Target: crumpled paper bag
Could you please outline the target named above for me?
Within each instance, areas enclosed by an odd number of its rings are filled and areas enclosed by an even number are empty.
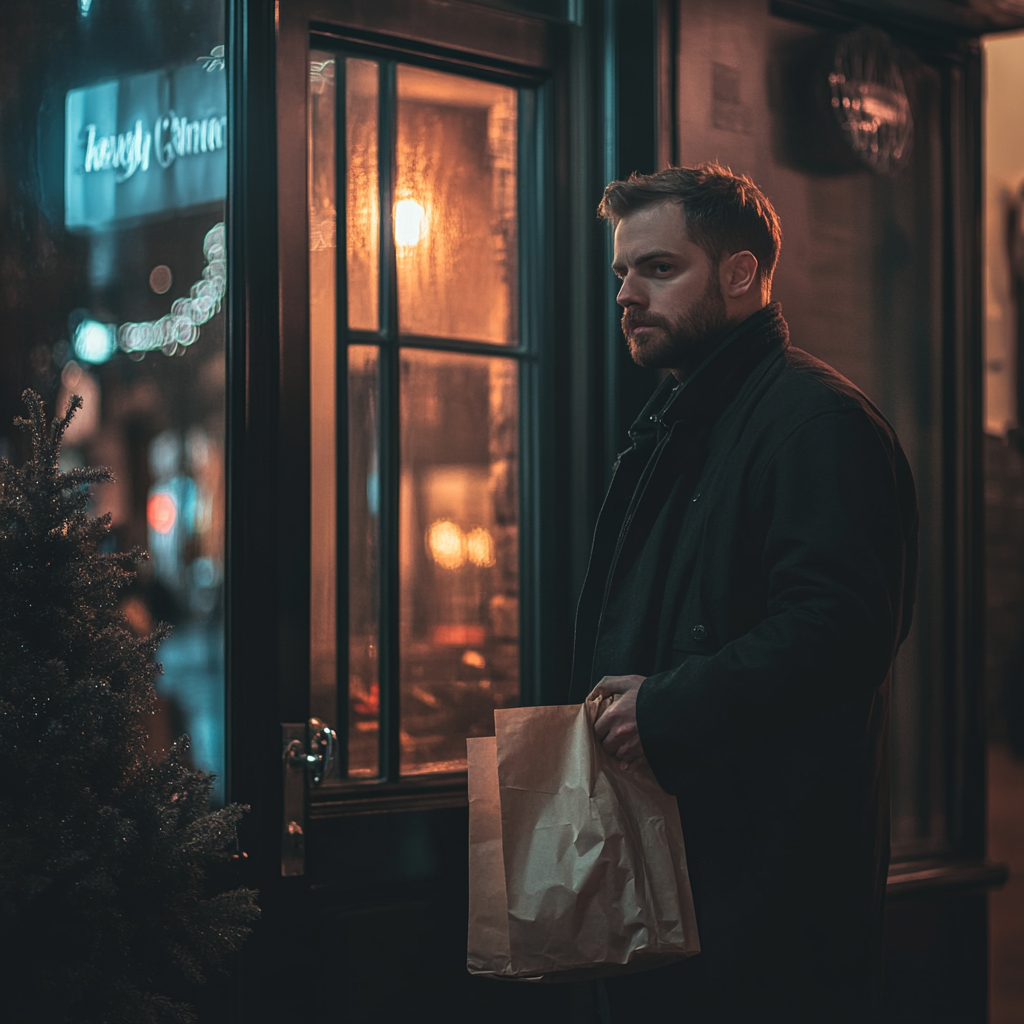
[[[468,971],[508,979],[560,981],[638,970],[677,960],[700,952],[677,804],[659,786],[645,761],[628,769],[605,753],[593,734],[593,724],[610,697],[575,705],[495,710],[495,736],[467,740],[470,818]]]

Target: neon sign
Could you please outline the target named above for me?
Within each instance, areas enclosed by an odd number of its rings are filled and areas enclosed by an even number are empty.
[[[226,194],[226,156],[227,124],[225,78],[222,67],[185,67],[156,71],[68,91],[65,104],[65,226],[72,230],[97,230],[160,219],[174,213],[223,200]]]

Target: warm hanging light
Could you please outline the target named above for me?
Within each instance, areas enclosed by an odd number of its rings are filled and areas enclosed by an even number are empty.
[[[496,561],[493,538],[489,531],[482,527],[475,527],[466,536],[466,546],[469,560],[479,567],[493,567]]]
[[[436,563],[446,569],[457,569],[466,562],[466,541],[463,533],[459,526],[449,520],[438,520],[431,525],[427,532],[427,548]]]
[[[394,217],[394,230],[396,247],[412,247],[417,245],[425,238],[427,231],[427,215],[423,206],[416,200],[408,198],[400,200],[395,204]]]
[[[464,565],[467,560],[478,566],[485,568],[494,566],[496,562],[494,540],[489,531],[482,527],[477,527],[466,533],[454,522],[445,519],[435,521],[428,530],[426,536],[427,550],[436,563],[446,569],[457,569]]]

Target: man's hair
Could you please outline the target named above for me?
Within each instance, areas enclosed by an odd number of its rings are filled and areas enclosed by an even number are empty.
[[[715,267],[725,255],[747,250],[757,258],[762,292],[768,296],[782,241],[780,221],[771,203],[749,177],[732,173],[730,169],[713,162],[689,167],[670,168],[648,175],[634,173],[625,181],[612,181],[606,188],[598,210],[599,216],[615,226],[623,218],[636,211],[667,202],[676,203],[683,208],[687,233],[691,241],[702,249]]]

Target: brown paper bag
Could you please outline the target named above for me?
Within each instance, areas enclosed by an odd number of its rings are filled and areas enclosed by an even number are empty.
[[[470,905],[467,967],[471,973],[526,980],[566,980],[643,969],[693,955],[699,947],[676,800],[660,788],[646,763],[627,770],[604,752],[593,735],[593,726],[603,702],[594,700],[581,705],[496,710],[496,737],[468,739],[470,823]]]

